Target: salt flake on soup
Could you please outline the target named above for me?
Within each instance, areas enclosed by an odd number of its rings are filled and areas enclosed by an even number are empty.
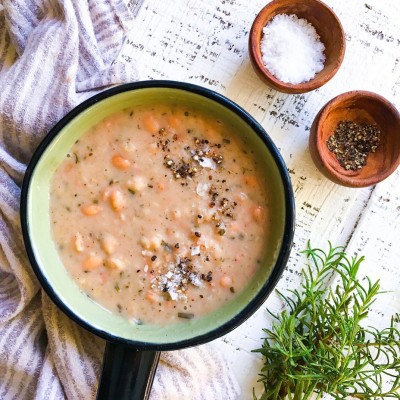
[[[203,316],[233,299],[250,281],[261,264],[270,230],[268,183],[262,172],[260,161],[245,139],[227,121],[217,120],[199,110],[181,105],[160,104],[155,106],[143,106],[125,110],[111,115],[85,133],[73,146],[53,176],[51,187],[51,220],[53,237],[64,265],[83,292],[103,307],[138,323],[163,325]]]

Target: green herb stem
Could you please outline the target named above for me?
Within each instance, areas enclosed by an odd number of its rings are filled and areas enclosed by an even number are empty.
[[[381,292],[379,281],[372,283],[368,277],[362,284],[356,277],[364,257],[348,258],[341,247],[333,247],[330,243],[327,253],[320,249],[312,249],[309,244],[305,252],[309,262],[302,272],[303,282],[300,289],[289,290],[289,296],[278,291],[287,308],[280,314],[275,314],[268,310],[273,319],[272,327],[264,330],[266,336],[262,348],[255,350],[264,356],[265,362],[260,374],[260,380],[264,385],[264,393],[257,400],[298,400],[319,399],[325,394],[329,394],[336,399],[345,399],[349,397],[364,399],[400,398],[400,332],[397,326],[398,316],[392,318],[390,327],[380,330],[370,327],[365,327],[361,324],[368,316],[369,309]]]

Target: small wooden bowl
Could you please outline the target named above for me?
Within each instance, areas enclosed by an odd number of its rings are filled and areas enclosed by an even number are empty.
[[[312,125],[309,138],[310,153],[315,164],[324,175],[336,183],[344,186],[357,188],[371,186],[383,180],[396,170],[400,162],[400,115],[396,108],[387,100],[381,96],[371,92],[363,91],[352,91],[340,95],[328,102],[318,113]],[[374,153],[370,153],[367,158],[367,164],[358,171],[347,170],[340,165],[335,156],[327,147],[327,141],[334,132],[339,121],[349,120],[361,124],[376,124],[380,130],[380,144]]]
[[[265,6],[259,13],[254,21],[250,32],[249,41],[249,51],[250,59],[255,70],[259,76],[267,85],[276,90],[282,92],[292,94],[309,92],[320,87],[330,80],[337,72],[343,60],[345,51],[345,37],[343,28],[339,20],[333,11],[321,1],[317,0],[274,0]],[[313,25],[325,47],[324,53],[326,57],[324,68],[310,81],[298,84],[292,84],[283,82],[272,75],[264,65],[262,60],[261,45],[261,41],[263,34],[263,29],[268,22],[278,14],[295,14],[299,18],[303,18]]]

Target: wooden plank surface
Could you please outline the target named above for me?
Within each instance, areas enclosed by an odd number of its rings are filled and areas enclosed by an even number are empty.
[[[370,323],[380,326],[387,326],[390,314],[400,309],[400,196],[400,170],[375,187],[363,189],[349,189],[334,184],[322,176],[312,163],[308,150],[308,135],[313,118],[322,106],[337,94],[356,89],[371,90],[384,96],[400,108],[400,0],[327,0],[342,22],[346,33],[347,48],[344,62],[339,72],[328,84],[316,91],[302,95],[288,95],[279,93],[266,87],[257,77],[251,67],[247,50],[248,36],[252,21],[257,13],[266,3],[259,0],[176,0],[172,2],[157,0],[144,0],[135,28],[130,34],[119,56],[119,61],[137,63],[142,79],[168,79],[191,82],[210,88],[225,95],[243,107],[263,125],[281,151],[290,173],[295,193],[296,207],[296,228],[295,241],[288,267],[278,285],[280,291],[298,285],[300,272],[304,261],[299,253],[309,239],[314,246],[327,247],[327,241],[346,246],[348,254],[364,254],[366,258],[361,273],[381,279],[383,288],[392,292],[382,296],[372,309]],[[222,350],[235,371],[242,389],[242,399],[252,399],[252,387],[259,388],[256,382],[262,360],[250,350],[260,346],[262,339],[262,329],[270,323],[264,307],[279,310],[281,304],[273,294],[261,309],[242,326],[219,340]]]

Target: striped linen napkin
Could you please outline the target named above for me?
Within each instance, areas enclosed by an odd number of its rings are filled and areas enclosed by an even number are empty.
[[[131,28],[140,0],[131,0],[128,5],[122,0],[4,0],[0,6],[0,399],[90,399],[95,397],[105,342],[83,330],[61,313],[40,289],[25,253],[19,220],[20,186],[26,166],[35,148],[52,126],[76,105],[109,85],[135,80],[139,78],[132,66],[114,62],[127,30]],[[238,383],[214,345],[210,344],[190,349],[162,354],[150,399],[208,399],[223,400],[236,399],[239,395]]]

